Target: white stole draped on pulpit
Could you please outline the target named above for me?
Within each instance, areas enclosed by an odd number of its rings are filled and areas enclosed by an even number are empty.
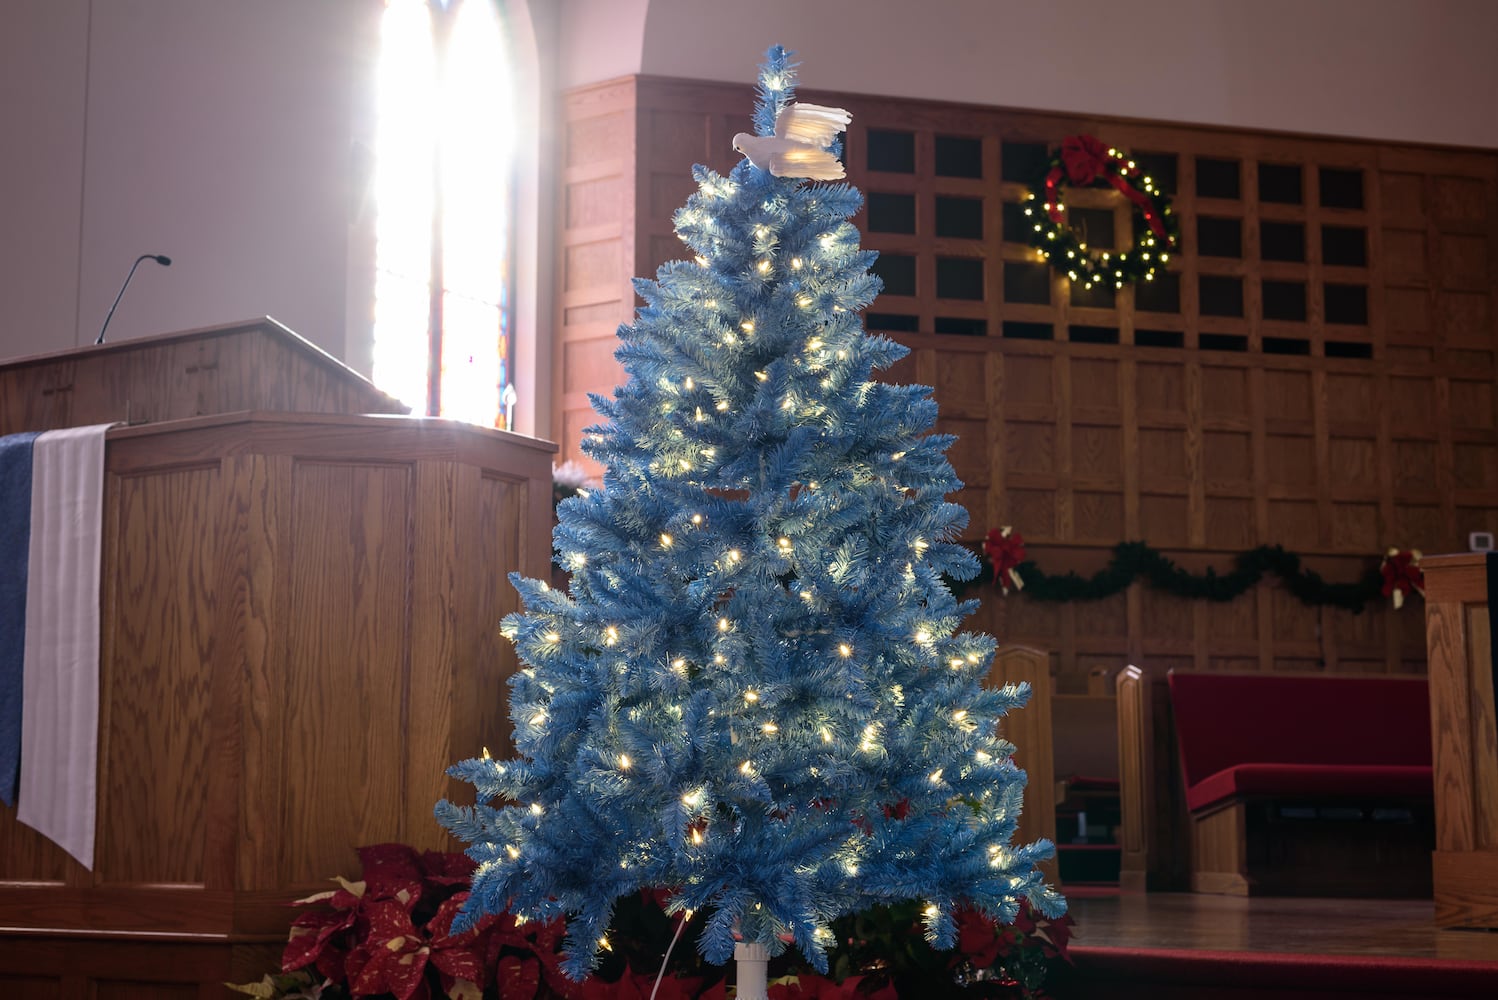
[[[21,746],[17,819],[56,842],[87,869],[93,868],[97,798],[100,626],[100,585],[105,434],[110,424],[43,432],[33,444],[31,516],[24,641]]]

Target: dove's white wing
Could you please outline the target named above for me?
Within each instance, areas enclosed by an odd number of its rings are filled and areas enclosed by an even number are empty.
[[[808,145],[797,145],[775,150],[770,156],[769,171],[777,177],[796,177],[814,180],[835,180],[845,177],[844,165],[828,151]]]
[[[775,133],[778,138],[809,144],[819,149],[828,145],[839,132],[843,131],[851,121],[851,115],[844,109],[797,102],[783,109],[777,119]]]

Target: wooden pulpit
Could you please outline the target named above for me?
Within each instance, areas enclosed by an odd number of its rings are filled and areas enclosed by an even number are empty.
[[[1498,714],[1495,709],[1491,630],[1489,625],[1485,553],[1434,556],[1423,560],[1435,791],[1436,849],[1433,860],[1435,916],[1437,926],[1498,928]]]
[[[74,349],[0,362],[0,434],[117,422],[129,425],[248,410],[357,414],[406,414],[408,408],[319,348],[270,318],[258,319]]]
[[[451,421],[390,416],[254,410],[156,420],[107,432],[102,573],[97,843],[92,872],[0,808],[0,996],[226,997],[222,982],[255,980],[277,967],[294,899],[327,887],[330,876],[358,874],[355,847],[389,840],[440,850],[453,846],[431,814],[438,799],[472,790],[444,776],[447,765],[483,752],[508,753],[507,680],[517,664],[496,626],[519,602],[506,574],[546,575],[550,557],[552,444]],[[257,348],[228,335],[190,350],[218,351],[218,400],[267,402],[269,392],[306,404],[305,390],[353,405],[396,405],[352,372],[327,367],[273,329],[251,326],[242,337],[270,339]],[[152,382],[123,356],[113,406]],[[157,338],[172,366],[159,384],[196,374],[180,370],[186,341]],[[223,360],[262,351],[275,372],[236,371]],[[9,395],[19,376],[0,368],[8,415],[26,412]],[[170,415],[195,389],[151,397]],[[76,378],[71,391],[75,417],[85,397]],[[80,354],[73,374],[94,364]]]

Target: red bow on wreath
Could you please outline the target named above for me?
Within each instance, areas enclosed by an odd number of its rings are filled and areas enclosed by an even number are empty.
[[[1390,548],[1381,565],[1382,585],[1381,592],[1384,596],[1392,598],[1393,605],[1396,610],[1402,608],[1406,592],[1413,591],[1423,594],[1423,572],[1419,567],[1422,553],[1418,550],[1405,550]]]
[[[1049,219],[1059,225],[1062,221],[1060,186],[1063,176],[1072,185],[1084,187],[1100,180],[1113,187],[1138,208],[1150,231],[1168,247],[1173,247],[1173,242],[1150,197],[1130,179],[1130,175],[1138,173],[1120,152],[1106,148],[1095,136],[1079,134],[1063,138],[1059,158],[1061,166],[1052,166],[1045,179],[1045,203]]]
[[[1023,589],[1023,582],[1016,569],[1026,559],[1023,537],[1009,526],[990,530],[984,542],[984,553],[991,562],[994,582],[1000,585],[1003,594],[1007,595],[1011,586],[1016,590]]]
[[[1107,149],[1100,140],[1091,135],[1081,134],[1067,137],[1062,141],[1060,155],[1067,177],[1072,184],[1080,187],[1089,185],[1103,176],[1109,161]]]

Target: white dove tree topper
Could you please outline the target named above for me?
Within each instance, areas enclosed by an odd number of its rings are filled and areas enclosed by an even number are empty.
[[[753,164],[777,177],[804,178],[815,180],[835,180],[845,177],[844,166],[828,148],[837,136],[851,121],[850,113],[843,109],[807,103],[793,103],[784,107],[777,117],[773,136],[758,136],[741,131],[733,139],[733,148],[747,157]]]

